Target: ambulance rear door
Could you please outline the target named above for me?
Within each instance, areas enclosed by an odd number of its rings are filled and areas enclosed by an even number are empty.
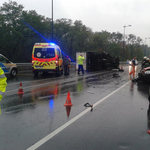
[[[63,62],[61,50],[59,48],[55,49],[57,50],[58,59],[59,63],[58,61],[59,66],[59,70],[60,72],[63,68]]]
[[[54,69],[56,68],[55,57],[55,49],[50,47],[41,47],[43,48],[39,47],[41,48],[35,48],[34,51],[34,57],[38,59],[37,60],[34,64],[35,64],[35,69],[39,69],[37,68],[44,69]]]

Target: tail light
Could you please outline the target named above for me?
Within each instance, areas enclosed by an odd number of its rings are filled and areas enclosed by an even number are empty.
[[[58,61],[56,61],[56,66],[58,66]]]

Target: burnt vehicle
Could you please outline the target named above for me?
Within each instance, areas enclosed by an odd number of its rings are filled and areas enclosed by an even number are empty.
[[[138,74],[138,76],[136,80],[137,82],[142,81],[140,82],[150,83],[150,67],[145,67],[147,68],[142,68]]]

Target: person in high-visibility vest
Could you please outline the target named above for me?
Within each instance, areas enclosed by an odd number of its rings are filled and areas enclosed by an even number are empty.
[[[131,62],[132,69],[130,73],[128,74],[131,75],[133,74],[133,79],[135,76],[135,66],[137,65],[136,62],[137,62],[136,57],[134,57]]]
[[[6,83],[7,79],[2,68],[0,66],[0,102],[2,98],[2,95],[5,91],[6,90],[7,82]]]
[[[83,65],[84,57],[81,55],[79,55],[78,58],[78,74],[79,74],[81,69],[82,73],[83,74],[84,74],[84,70]]]

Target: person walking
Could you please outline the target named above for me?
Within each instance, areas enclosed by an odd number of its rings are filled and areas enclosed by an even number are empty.
[[[79,75],[81,69],[82,73],[83,74],[84,74],[84,70],[83,65],[84,57],[80,54],[78,57],[78,73]]]
[[[137,64],[137,62],[136,57],[134,57],[131,62],[132,69],[130,73],[128,74],[131,75],[133,74],[133,79],[135,76],[135,67]]]

